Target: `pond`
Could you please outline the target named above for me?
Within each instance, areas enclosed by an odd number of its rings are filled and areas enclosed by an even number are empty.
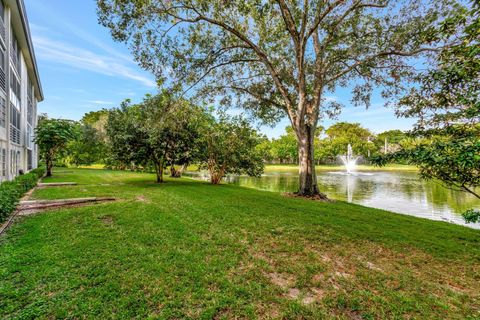
[[[357,172],[347,176],[343,171],[318,172],[318,181],[321,191],[327,194],[328,198],[345,201],[404,214],[435,220],[445,221],[480,229],[480,223],[474,224],[466,224],[460,214],[466,210],[473,208],[480,209],[480,200],[468,194],[448,189],[437,182],[420,180],[416,172],[373,171],[369,172]],[[240,186],[276,192],[295,192],[298,187],[298,174],[294,170],[287,172],[268,172],[258,179],[246,176],[230,176],[225,180],[229,183]],[[205,177],[205,173],[191,171],[188,175],[199,178]]]

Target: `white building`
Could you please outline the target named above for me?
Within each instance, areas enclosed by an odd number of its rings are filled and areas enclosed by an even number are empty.
[[[28,23],[23,0],[0,0],[0,181],[12,179],[22,171],[26,172],[37,167],[38,157],[37,147],[33,142],[33,132],[37,122],[37,102],[44,100]]]

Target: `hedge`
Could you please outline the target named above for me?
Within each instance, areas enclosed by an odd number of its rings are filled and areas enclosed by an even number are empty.
[[[13,181],[6,181],[0,184],[0,222],[3,222],[15,209],[20,199],[25,193],[31,189],[36,185],[39,178],[43,176],[45,172],[45,168],[37,168],[24,175],[17,176]]]

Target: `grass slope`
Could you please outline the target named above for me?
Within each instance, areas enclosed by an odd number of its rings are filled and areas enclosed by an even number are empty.
[[[40,199],[93,196],[116,196],[119,202],[45,212],[19,221],[0,240],[0,318],[98,318],[223,319],[257,318],[314,319],[330,318],[353,319],[417,318],[422,319],[474,319],[480,315],[480,232],[459,226],[410,217],[341,202],[325,203],[289,198],[276,194],[224,185],[214,186],[188,179],[170,180],[161,185],[153,183],[153,176],[148,174],[85,169],[59,169],[60,173],[47,181],[77,181],[79,186],[39,189],[33,195]]]

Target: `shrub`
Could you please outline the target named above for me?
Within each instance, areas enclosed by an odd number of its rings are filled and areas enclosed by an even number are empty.
[[[38,179],[43,176],[45,172],[45,168],[39,168],[33,170],[27,174],[16,177],[13,181],[7,181],[0,184],[0,222],[4,221],[15,209],[18,203],[20,198],[28,191],[34,187],[37,183]]]

